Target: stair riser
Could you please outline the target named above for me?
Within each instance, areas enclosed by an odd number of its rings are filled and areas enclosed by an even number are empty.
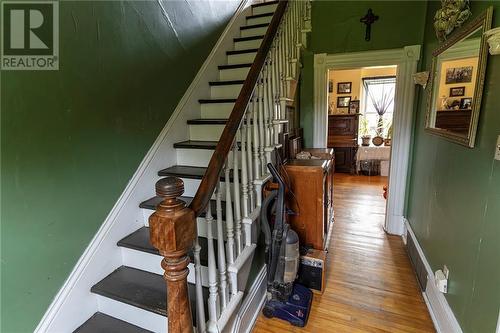
[[[265,16],[267,17],[263,17],[246,19],[246,25],[253,25],[257,24],[270,23],[272,19],[272,16]]]
[[[248,74],[250,67],[245,67],[243,68],[227,69],[219,70],[219,78],[221,81],[230,80],[245,80]]]
[[[106,314],[129,323],[157,333],[167,333],[166,317],[122,302],[111,299],[101,295],[95,295],[96,297],[99,311]]]
[[[229,118],[230,115],[234,107],[234,103],[224,103],[222,104],[201,104],[201,118],[204,119],[224,119]]]
[[[213,153],[213,150],[205,149],[183,149],[177,148],[177,165],[185,165],[201,167],[207,167]],[[232,162],[233,158],[232,156],[232,152],[230,152],[229,155],[230,166],[232,167]]]
[[[233,85],[211,86],[210,89],[210,95],[212,99],[236,99],[238,96],[240,92],[243,85],[241,84],[231,84]]]
[[[277,7],[277,4],[273,4],[273,5],[260,6],[252,8],[252,15],[256,15],[268,13],[271,13],[275,11]]]
[[[189,130],[190,140],[213,141],[218,141],[224,129],[225,125],[189,125]]]
[[[227,63],[230,65],[234,64],[249,63],[253,63],[254,60],[256,55],[256,51],[252,53],[248,53],[238,54],[227,55],[228,59]]]
[[[252,49],[259,48],[260,45],[262,41],[262,39],[255,39],[257,40],[239,41],[234,43],[234,50],[239,50]]]
[[[239,31],[241,32],[240,35],[241,37],[245,37],[258,36],[265,35],[266,31],[267,31],[267,27],[260,27],[256,28],[246,29]]]
[[[159,255],[157,255],[127,248],[122,248],[122,253],[123,265],[154,273],[156,274],[163,275],[164,271],[161,265],[162,257]],[[188,267],[189,271],[188,278],[188,282],[194,284],[196,283],[195,270],[194,264],[190,263]],[[208,288],[208,268],[205,266],[201,266],[202,280],[202,285]]]

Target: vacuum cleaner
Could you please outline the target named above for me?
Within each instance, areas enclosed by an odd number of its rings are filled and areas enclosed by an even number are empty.
[[[267,166],[278,185],[278,190],[274,190],[263,200],[261,212],[261,229],[264,234],[266,247],[265,257],[267,266],[267,299],[263,309],[264,316],[268,318],[276,317],[289,322],[295,326],[302,327],[306,325],[312,303],[312,292],[306,287],[294,282],[298,272],[300,256],[299,251],[299,239],[297,234],[286,221],[285,194],[286,185],[275,167],[270,162]]]

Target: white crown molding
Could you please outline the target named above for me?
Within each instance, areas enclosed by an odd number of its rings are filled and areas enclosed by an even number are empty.
[[[327,102],[328,70],[335,69],[348,69],[364,67],[397,65],[397,77],[395,99],[395,110],[400,110],[394,113],[393,124],[394,131],[392,140],[390,173],[385,230],[391,234],[402,235],[404,228],[403,218],[411,145],[414,116],[413,112],[414,108],[415,88],[413,76],[417,71],[417,64],[420,59],[421,49],[420,44],[397,49],[368,51],[338,54],[314,54],[314,64],[313,147],[322,148],[327,147],[327,129],[328,113]]]

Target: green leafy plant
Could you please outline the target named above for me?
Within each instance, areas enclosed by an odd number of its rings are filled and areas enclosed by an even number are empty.
[[[363,115],[361,115],[360,118],[359,133],[361,136],[362,137],[370,137],[369,128],[369,123],[367,117]]]
[[[385,137],[389,139],[393,138],[392,137],[393,131],[392,120],[390,120],[390,121],[386,123],[385,128]]]

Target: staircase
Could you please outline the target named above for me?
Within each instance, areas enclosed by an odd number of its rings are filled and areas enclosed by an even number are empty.
[[[300,73],[300,50],[309,15],[309,3],[301,1],[273,1],[253,5],[245,25],[240,27],[240,37],[233,39],[233,49],[226,52],[226,63],[218,66],[219,80],[207,83],[211,89],[209,98],[199,100],[200,118],[186,121],[190,140],[174,143],[178,163],[158,171],[157,196],[137,204],[146,216],[145,225],[122,239],[116,245],[121,252],[123,265],[111,271],[104,278],[93,285],[90,291],[95,297],[99,310],[74,331],[80,333],[105,333],[166,332],[168,323],[170,332],[191,332],[193,327],[199,332],[230,332],[233,328],[228,324],[237,312],[245,296],[244,292],[257,242],[262,187],[270,178],[265,165],[279,160],[280,138],[286,127],[285,105],[292,101],[290,94]],[[173,226],[174,241],[165,236],[168,226]],[[191,237],[195,241],[184,247],[178,244]],[[175,295],[175,300],[167,300],[167,287],[169,295]],[[188,225],[191,218],[193,222],[192,230]]]

